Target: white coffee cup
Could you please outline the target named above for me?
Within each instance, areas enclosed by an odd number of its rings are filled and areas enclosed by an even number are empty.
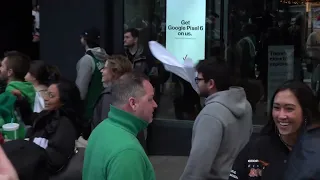
[[[20,125],[17,123],[6,123],[8,124],[4,124],[2,127],[6,139],[10,139],[14,140],[18,138],[18,135],[17,130],[18,130]]]

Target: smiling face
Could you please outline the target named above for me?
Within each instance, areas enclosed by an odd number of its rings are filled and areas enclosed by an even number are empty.
[[[294,94],[289,90],[284,90],[277,93],[274,99],[272,111],[272,116],[280,135],[292,135],[298,133],[299,129],[301,126],[303,122],[303,114],[301,106],[298,101],[298,100]]]

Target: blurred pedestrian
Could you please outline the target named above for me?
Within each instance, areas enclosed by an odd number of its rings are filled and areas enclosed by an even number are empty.
[[[0,149],[0,180],[19,180],[18,176],[14,168],[11,163],[8,159],[1,146]]]

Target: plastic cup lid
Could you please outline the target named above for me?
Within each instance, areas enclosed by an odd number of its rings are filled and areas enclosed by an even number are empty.
[[[15,123],[6,123],[8,124],[4,124],[2,127],[4,131],[14,131],[18,129],[19,128],[19,124]]]

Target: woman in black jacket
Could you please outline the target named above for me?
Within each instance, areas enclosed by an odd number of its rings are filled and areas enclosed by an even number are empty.
[[[317,107],[317,101],[311,89],[304,83],[297,81],[288,81],[278,88],[271,100],[270,119],[268,123],[262,131],[260,136],[248,143],[248,144],[239,154],[234,164],[230,174],[229,180],[281,180],[287,167],[287,162],[293,148],[297,143],[303,131],[311,125],[318,119],[319,115]]]
[[[75,141],[80,136],[83,119],[82,118],[83,107],[79,91],[75,84],[66,80],[61,80],[58,82],[54,83],[49,86],[47,93],[44,97],[45,103],[45,110],[33,116],[33,124],[27,133],[26,137],[29,138],[29,141],[14,141],[4,144],[4,148],[10,159],[17,170],[20,179],[31,179],[35,180],[39,179],[43,180],[47,179],[51,175],[59,173],[68,163],[70,159],[74,154],[75,148]]]
[[[48,161],[48,167],[51,173],[55,173],[64,167],[74,153],[75,141],[80,135],[81,131],[81,123],[82,119],[81,112],[83,112],[79,91],[75,84],[66,80],[62,80],[58,82],[51,84],[48,88],[47,94],[44,98],[45,102],[45,110],[34,117],[33,121],[33,125],[26,136],[30,138],[29,140],[35,143],[46,150]]]

